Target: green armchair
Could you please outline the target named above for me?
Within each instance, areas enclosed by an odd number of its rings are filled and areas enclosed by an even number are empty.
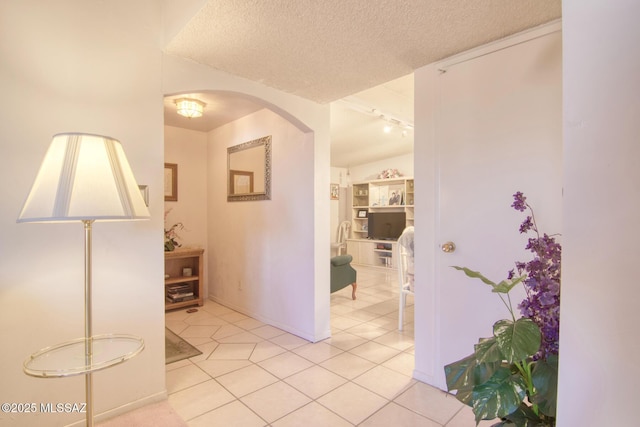
[[[330,282],[330,292],[333,293],[350,285],[352,286],[352,300],[356,299],[356,292],[357,284],[356,282],[357,272],[350,264],[352,260],[352,256],[347,254],[333,257],[331,259]]]

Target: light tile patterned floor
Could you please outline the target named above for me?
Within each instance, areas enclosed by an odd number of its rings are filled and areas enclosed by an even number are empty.
[[[411,378],[414,363],[413,348],[413,300],[409,297],[404,331],[398,332],[398,296],[396,274],[386,270],[358,267],[358,300],[352,301],[350,287],[331,295],[331,314],[332,338],[314,344],[208,300],[196,313],[189,314],[184,310],[166,313],[166,326],[203,351],[202,355],[167,365],[167,386],[170,404],[190,426],[281,427],[307,427],[378,426],[473,427],[475,423],[471,411],[450,395]],[[483,422],[482,427],[493,423]]]

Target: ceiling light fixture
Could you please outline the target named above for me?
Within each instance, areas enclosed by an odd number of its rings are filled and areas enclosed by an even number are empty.
[[[177,107],[177,113],[185,117],[190,118],[194,118],[201,117],[204,111],[205,103],[195,99],[185,98],[181,98],[174,101]]]

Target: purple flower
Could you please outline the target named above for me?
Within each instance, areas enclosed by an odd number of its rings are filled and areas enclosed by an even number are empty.
[[[532,229],[534,226],[532,219],[529,215],[521,225],[519,230],[521,234],[522,233],[525,233]]]
[[[514,197],[514,201],[512,205],[511,206],[515,209],[522,212],[527,209],[526,198],[522,192],[517,192],[512,196]]]
[[[556,242],[554,237],[544,234],[540,238],[534,217],[533,210],[526,202],[526,198],[521,192],[517,192],[514,196],[513,208],[522,212],[528,209],[532,212],[520,226],[520,233],[534,232],[537,237],[529,238],[525,248],[533,253],[533,258],[527,262],[515,262],[516,268],[519,274],[527,274],[524,284],[527,296],[518,306],[523,317],[531,319],[539,326],[542,336],[541,348],[533,359],[545,358],[548,354],[558,354],[561,263],[561,245]],[[513,270],[508,274],[512,275]]]
[[[544,292],[546,293],[541,294],[539,298],[539,300],[542,307],[551,305],[555,303],[555,297],[552,293],[548,292]]]

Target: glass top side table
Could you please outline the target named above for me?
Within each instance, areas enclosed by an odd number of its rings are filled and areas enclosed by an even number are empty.
[[[121,334],[106,334],[102,335],[96,335],[90,338],[80,338],[44,348],[31,355],[24,363],[24,372],[31,376],[45,378],[65,377],[90,373],[104,369],[121,363],[139,354],[144,348],[144,342],[142,338],[131,335]]]

